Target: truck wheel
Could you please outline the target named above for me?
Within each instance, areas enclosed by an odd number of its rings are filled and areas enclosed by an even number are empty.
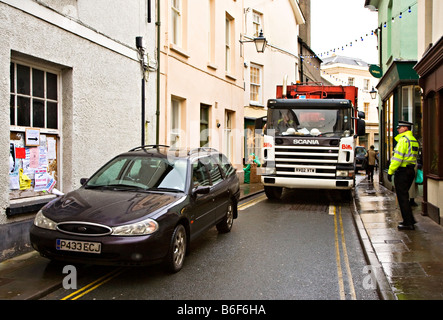
[[[264,186],[265,193],[268,199],[273,200],[277,200],[281,199],[283,189],[284,188],[280,187]]]

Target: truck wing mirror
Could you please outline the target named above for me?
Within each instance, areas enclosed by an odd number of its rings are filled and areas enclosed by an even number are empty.
[[[262,130],[264,126],[265,122],[266,124],[267,117],[260,117],[255,120],[255,129],[258,130],[256,129]]]
[[[366,135],[365,122],[365,121],[361,119],[357,119],[357,136],[364,136]]]

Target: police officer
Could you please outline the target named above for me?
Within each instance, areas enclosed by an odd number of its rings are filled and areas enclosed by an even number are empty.
[[[419,144],[412,134],[411,129],[413,124],[411,122],[403,121],[399,121],[397,128],[398,134],[395,138],[397,144],[394,150],[394,154],[389,167],[388,174],[388,180],[392,182],[392,175],[394,175],[394,183],[398,201],[403,219],[403,221],[398,226],[398,230],[414,230],[414,225],[416,222],[413,216],[408,192],[415,178],[415,168],[419,151]]]

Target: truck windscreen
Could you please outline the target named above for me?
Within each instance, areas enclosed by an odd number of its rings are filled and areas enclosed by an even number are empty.
[[[343,108],[341,109],[269,109],[268,113],[267,130],[274,129],[276,135],[320,136],[333,137],[338,136],[336,137],[350,136],[352,127],[352,116],[351,109],[347,108]]]

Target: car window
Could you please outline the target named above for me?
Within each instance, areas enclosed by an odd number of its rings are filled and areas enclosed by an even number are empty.
[[[192,163],[192,178],[193,188],[195,188],[199,186],[208,186],[210,185],[209,180],[209,174],[206,167],[203,162],[199,159]]]
[[[215,155],[212,155],[211,157],[216,160],[219,164],[226,177],[231,175],[231,174],[235,173],[235,170],[228,159],[224,154],[219,154]]]
[[[364,155],[366,154],[366,150],[363,148],[356,148],[356,154],[359,155]]]
[[[118,179],[118,175],[119,176],[122,169],[126,162],[126,159],[122,158],[117,158],[105,167],[105,170],[99,170],[102,171],[95,175],[89,180],[88,184],[101,185],[106,185],[110,183],[108,182]]]
[[[167,188],[181,191],[185,190],[187,161],[184,159],[168,160],[167,158],[127,156],[116,158],[98,171],[87,183],[87,187],[124,186],[130,186],[145,189]]]
[[[212,185],[215,185],[219,183],[223,180],[220,169],[216,161],[216,160],[211,157],[207,157],[208,161],[208,166],[209,172],[211,179]]]

